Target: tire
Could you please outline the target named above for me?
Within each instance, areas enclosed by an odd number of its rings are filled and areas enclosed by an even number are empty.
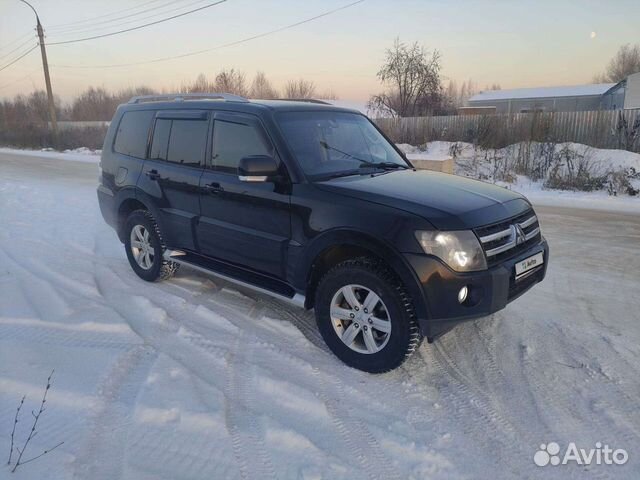
[[[400,279],[384,263],[365,257],[359,257],[342,262],[331,269],[321,278],[316,292],[315,301],[316,320],[321,335],[332,352],[348,366],[371,373],[383,373],[398,367],[418,348],[422,340],[412,301]],[[378,298],[379,302],[375,304],[373,313],[365,310],[365,306],[374,304],[376,297],[368,297],[372,291]],[[350,345],[345,344],[353,338]],[[367,302],[367,298],[373,299]]]
[[[129,215],[124,225],[125,247],[127,257],[132,268],[139,277],[148,282],[154,282],[169,279],[178,271],[179,264],[164,259],[163,254],[166,249],[158,227],[151,213],[145,210],[136,210]],[[140,234],[148,240],[144,243],[149,246],[147,250],[148,258],[141,260],[142,264],[136,259],[136,253],[144,253],[141,241]]]

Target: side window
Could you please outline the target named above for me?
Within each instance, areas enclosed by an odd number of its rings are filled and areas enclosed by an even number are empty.
[[[199,166],[204,158],[206,149],[208,128],[209,122],[200,120],[177,120],[172,120],[169,137],[169,142],[167,152],[167,160],[172,162],[190,166]]]
[[[169,136],[171,128],[171,120],[165,119],[157,119],[155,125],[151,147],[149,155],[149,159],[167,160],[167,155],[169,140]]]
[[[237,173],[237,169],[240,159],[247,156],[256,155],[273,155],[273,149],[269,141],[266,137],[263,131],[256,126],[248,124],[236,123],[220,120],[214,121],[213,146],[213,155],[212,168],[216,170],[231,173]]]
[[[145,159],[149,130],[155,111],[132,111],[124,113],[118,127],[114,144],[114,150],[118,153],[130,156]]]

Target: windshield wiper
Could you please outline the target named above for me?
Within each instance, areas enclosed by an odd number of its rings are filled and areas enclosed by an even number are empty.
[[[324,148],[329,150],[333,150],[344,155],[353,159],[361,162],[358,168],[377,168],[385,170],[396,169],[401,168],[406,169],[410,168],[406,165],[404,165],[393,162],[373,162],[368,160],[362,159],[339,149],[330,145],[324,141],[319,141],[320,145]]]
[[[343,155],[358,161],[365,163],[370,163],[369,161],[359,158],[347,152],[341,150],[328,144],[328,143],[324,141],[319,141],[320,145],[324,148],[328,150],[332,150],[337,152]]]
[[[405,165],[400,164],[393,162],[368,162],[360,165],[360,168],[380,168],[386,170],[402,168],[403,169],[408,169],[409,167]]]

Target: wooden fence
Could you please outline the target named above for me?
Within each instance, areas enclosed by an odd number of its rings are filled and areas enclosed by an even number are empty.
[[[469,142],[488,148],[499,148],[523,141],[573,142],[585,144],[598,148],[614,148],[640,152],[640,109],[636,110],[571,112],[546,112],[503,114],[392,118],[383,118],[374,120],[395,142],[417,145],[436,140]]]

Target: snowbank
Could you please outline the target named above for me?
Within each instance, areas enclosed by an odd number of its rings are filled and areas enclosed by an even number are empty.
[[[35,150],[17,149],[4,147],[0,147],[0,153],[5,153],[15,155],[21,155],[44,158],[53,158],[63,160],[90,163],[98,164],[100,160],[101,150],[91,150],[85,147],[59,152],[49,148],[40,150]]]
[[[544,187],[544,181],[534,181],[525,176],[516,174],[512,169],[507,172],[508,182],[501,179],[495,172],[500,169],[501,177],[505,176],[502,165],[495,165],[501,161],[511,166],[524,147],[521,143],[496,150],[484,150],[463,142],[434,141],[422,146],[403,144],[396,145],[411,159],[438,160],[455,157],[455,174],[490,182],[521,193],[528,197],[534,204],[549,205],[640,213],[640,196],[630,196],[626,194],[610,195],[604,190],[588,192],[552,189]],[[549,155],[558,154],[564,150],[585,158],[596,172],[619,172],[633,169],[640,173],[640,154],[622,150],[598,149],[577,143],[565,143],[555,145]],[[531,142],[530,152],[542,151],[541,144]],[[629,182],[633,188],[640,189],[640,179],[633,179]],[[532,162],[543,161],[533,155]]]

